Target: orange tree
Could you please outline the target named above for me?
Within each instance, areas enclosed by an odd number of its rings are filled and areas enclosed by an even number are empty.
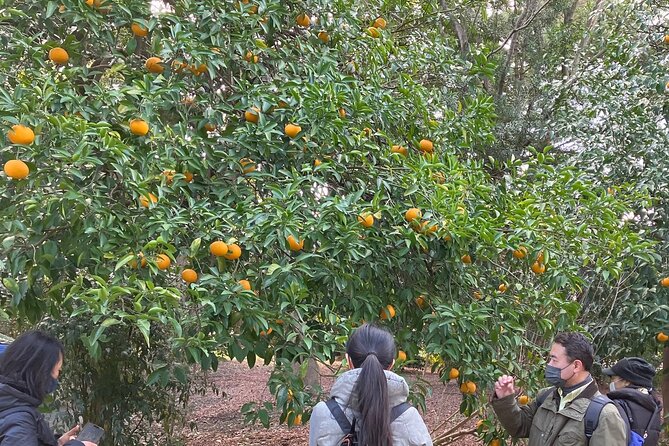
[[[4,125],[0,182],[2,315],[19,324],[46,323],[66,340],[71,374],[64,388],[75,397],[70,409],[106,426],[110,444],[153,441],[150,426],[160,421],[169,435],[190,392],[203,390],[193,371],[216,369],[221,354],[254,366],[259,359],[277,366],[270,382],[282,420],[292,425],[307,420],[315,394],[305,387],[306,358],[333,363],[349,330],[363,321],[376,321],[392,329],[409,363],[429,354],[444,380],[453,366],[468,393],[460,409],[469,415],[484,405],[487,388],[499,373],[513,373],[533,386],[544,347],[556,330],[574,328],[580,307],[573,297],[584,285],[583,268],[605,281],[620,277],[634,255],[652,263],[652,245],[619,220],[631,204],[588,181],[579,170],[557,167],[549,147],[525,151],[522,160],[482,161],[470,156],[494,145],[495,107],[482,85],[495,72],[482,47],[467,62],[456,57],[451,38],[434,27],[418,27],[425,11],[410,5],[342,2],[216,1],[128,2],[68,0],[58,2],[17,2],[0,10],[6,32],[2,32],[0,99]],[[249,407],[249,416],[268,424],[273,405]]]

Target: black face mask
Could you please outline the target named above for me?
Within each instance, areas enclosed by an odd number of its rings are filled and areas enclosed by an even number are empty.
[[[568,367],[573,364],[573,362],[562,368],[554,367],[556,366],[547,365],[545,371],[545,378],[548,383],[554,386],[559,387],[564,387],[566,380],[561,377],[561,372]]]
[[[46,390],[48,395],[54,392],[55,392],[59,385],[59,380],[55,378],[51,377],[50,381]]]

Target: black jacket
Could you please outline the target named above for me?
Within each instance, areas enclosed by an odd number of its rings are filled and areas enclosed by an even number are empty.
[[[27,393],[26,389],[19,383],[9,383],[0,376],[0,446],[57,446],[58,442],[43,416],[37,409],[41,402]],[[83,443],[77,440],[70,440],[63,446],[83,446]]]
[[[629,418],[631,429],[641,436],[647,435],[644,442],[644,446],[657,446],[661,428],[662,410],[658,403],[652,395],[642,392],[639,388],[627,387],[618,390],[609,392],[607,396],[611,399],[622,405]]]

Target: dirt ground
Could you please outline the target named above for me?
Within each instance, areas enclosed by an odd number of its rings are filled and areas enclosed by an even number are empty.
[[[273,399],[266,384],[271,372],[271,366],[257,366],[250,370],[246,364],[232,361],[220,364],[218,371],[210,376],[215,386],[226,394],[217,395],[212,392],[192,398],[188,421],[197,423],[197,430],[186,430],[182,435],[187,446],[240,446],[253,445],[258,446],[269,445],[276,446],[302,444],[308,444],[308,425],[297,427],[289,427],[278,424],[278,416],[273,418],[270,429],[266,429],[260,425],[245,425],[240,409],[246,403],[252,401],[265,401]],[[458,415],[449,420],[450,415],[458,411],[462,396],[454,382],[444,385],[440,383],[436,375],[419,371],[403,372],[404,377],[409,381],[418,374],[432,384],[433,394],[426,400],[427,412],[423,416],[430,431],[439,428],[439,433],[443,431],[442,423],[447,420],[446,426],[453,426],[464,419]],[[482,444],[472,435],[466,435],[453,444],[461,446],[472,446]],[[322,380],[323,389],[329,390],[332,383],[332,378]],[[323,367],[322,372],[325,376],[329,371]],[[438,432],[432,432],[433,438]],[[472,422],[465,425],[471,427]]]

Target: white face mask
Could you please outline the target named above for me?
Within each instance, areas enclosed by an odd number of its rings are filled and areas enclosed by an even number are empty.
[[[615,381],[611,381],[609,385],[609,389],[610,391],[614,391],[618,390],[616,388]]]

